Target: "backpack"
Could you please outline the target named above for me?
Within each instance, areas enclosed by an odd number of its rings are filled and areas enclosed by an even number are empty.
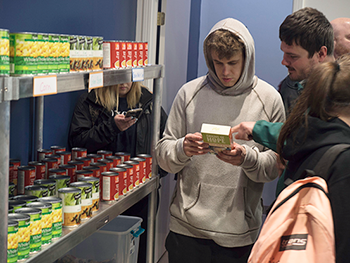
[[[292,183],[281,192],[274,203],[263,225],[258,238],[253,247],[247,263],[281,263],[294,262],[301,263],[305,262],[330,263],[335,262],[335,243],[333,219],[331,205],[328,197],[327,178],[328,180],[327,172],[335,159],[340,153],[350,146],[346,144],[338,144],[328,149],[316,165],[313,170],[305,170],[304,175],[309,176],[304,179],[300,179]]]

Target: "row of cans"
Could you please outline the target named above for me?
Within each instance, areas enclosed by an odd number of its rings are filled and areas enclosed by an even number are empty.
[[[143,67],[148,65],[148,42],[143,42],[121,41],[103,41],[103,68],[108,69],[133,68],[138,67]]]
[[[29,257],[30,254],[39,252],[42,246],[50,244],[54,240],[62,236],[62,199],[54,197],[48,197],[38,198],[34,196],[18,196],[18,198],[9,199],[8,228],[7,262],[15,262],[23,260]]]

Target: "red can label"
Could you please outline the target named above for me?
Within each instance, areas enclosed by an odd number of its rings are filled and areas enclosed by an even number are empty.
[[[121,196],[119,185],[119,175],[116,173],[115,173],[111,172],[113,173],[108,173],[108,175],[102,175],[102,199],[105,201],[109,201],[118,200],[119,196]]]
[[[30,185],[34,185],[35,177],[35,167],[31,167],[27,166],[22,169],[18,169],[18,194],[25,194],[25,187]]]
[[[134,67],[138,67],[139,52],[138,47],[138,43],[135,42],[131,44],[133,44],[133,51],[132,66]]]
[[[72,157],[71,158],[71,153],[70,152],[66,152],[62,151],[63,152],[58,152],[58,153],[60,156],[61,160],[61,164],[65,164],[64,165],[68,164],[69,161],[71,161]]]
[[[139,42],[138,45],[138,66],[144,66],[144,61],[143,63],[144,57],[143,59],[144,55],[144,44],[143,42]]]
[[[87,149],[83,148],[72,148],[72,159],[74,160],[78,157],[86,157],[87,155]]]
[[[129,68],[133,66],[133,46],[132,42],[126,42],[126,66]]]
[[[143,56],[144,56],[143,60],[144,62],[144,66],[147,66],[148,64],[148,42],[144,42],[144,51]]]

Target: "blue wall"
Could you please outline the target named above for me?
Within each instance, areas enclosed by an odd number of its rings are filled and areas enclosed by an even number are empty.
[[[0,28],[8,29],[12,32],[38,32],[102,36],[107,40],[116,39],[131,40],[135,40],[137,0],[130,0],[126,1],[116,0],[105,0],[101,1],[87,0],[83,1],[79,0],[62,0],[58,1],[38,0],[33,1],[23,0],[16,0],[14,1],[0,1]],[[44,100],[44,131],[43,148],[48,148],[53,145],[67,146],[67,137],[70,121],[75,104],[78,98],[84,91],[77,91],[68,93],[46,96]],[[31,152],[33,139],[33,107],[34,103],[32,98],[11,101],[10,126],[10,158],[19,158],[24,165],[35,158],[34,153]]]

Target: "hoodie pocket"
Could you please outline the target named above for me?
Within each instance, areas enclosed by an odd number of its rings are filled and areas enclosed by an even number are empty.
[[[239,188],[233,188],[222,186],[201,183],[193,193],[196,196],[192,196],[191,200],[184,201],[184,218],[188,223],[197,228],[204,230],[230,234],[236,234],[243,233],[249,230],[245,218],[245,191],[243,187]]]

